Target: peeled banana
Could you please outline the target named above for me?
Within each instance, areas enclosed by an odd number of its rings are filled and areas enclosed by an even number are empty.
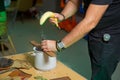
[[[55,16],[53,12],[49,11],[46,12],[41,16],[40,21],[40,25],[43,25],[47,19],[51,17],[54,18],[56,26],[59,28],[58,21],[58,20]]]

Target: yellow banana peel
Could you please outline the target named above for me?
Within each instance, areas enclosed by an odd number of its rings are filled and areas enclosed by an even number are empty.
[[[49,11],[46,12],[41,16],[40,21],[40,25],[43,25],[48,18],[53,17],[55,21],[55,25],[59,28],[60,28],[58,24],[58,20],[55,16],[53,12]]]

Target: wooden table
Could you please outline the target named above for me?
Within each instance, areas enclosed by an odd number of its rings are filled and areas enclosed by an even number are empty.
[[[32,68],[28,69],[30,70],[20,69],[23,71],[29,74],[32,74],[32,77],[29,78],[29,80],[35,80],[34,77],[37,76],[43,76],[43,77],[48,79],[49,80],[50,79],[62,77],[67,76],[69,76],[71,80],[88,80],[82,76],[74,71],[68,67],[64,65],[64,64],[59,61],[57,61],[57,65],[54,69],[47,71],[42,71],[35,69],[33,63],[34,65],[34,61],[33,58],[34,60],[33,56],[29,55],[33,52],[25,52],[27,53],[15,54],[17,55],[6,56],[6,57],[14,59],[27,60],[33,65]],[[0,79],[5,77],[11,72],[7,72],[3,74],[0,74]]]

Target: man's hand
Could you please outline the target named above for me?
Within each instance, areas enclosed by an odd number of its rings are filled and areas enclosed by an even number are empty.
[[[41,49],[45,52],[56,52],[57,51],[56,46],[56,41],[54,40],[43,40],[41,43]]]
[[[41,41],[43,42],[39,43],[35,41],[30,41],[31,44],[41,50],[41,49],[48,55],[53,57],[56,56],[55,51],[52,50],[48,48],[44,48],[47,47],[46,43],[47,39],[46,41]],[[48,51],[48,49],[49,49],[49,50]]]

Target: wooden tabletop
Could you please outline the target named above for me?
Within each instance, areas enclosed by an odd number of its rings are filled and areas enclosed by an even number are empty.
[[[33,75],[28,79],[31,80],[35,80],[34,77],[37,76],[44,76],[42,77],[49,79],[47,80],[61,77],[67,76],[72,80],[88,80],[82,76],[68,67],[59,61],[57,61],[57,65],[54,69],[47,71],[41,71],[34,68],[34,60],[33,56],[29,55],[33,52],[25,52],[27,53],[15,54],[17,55],[5,56],[12,59],[14,59],[27,60],[32,64],[32,68],[28,69],[30,70],[22,69],[20,69],[26,73],[31,74]],[[3,74],[0,74],[0,79],[5,77],[9,74],[11,73],[9,72],[7,72]]]

